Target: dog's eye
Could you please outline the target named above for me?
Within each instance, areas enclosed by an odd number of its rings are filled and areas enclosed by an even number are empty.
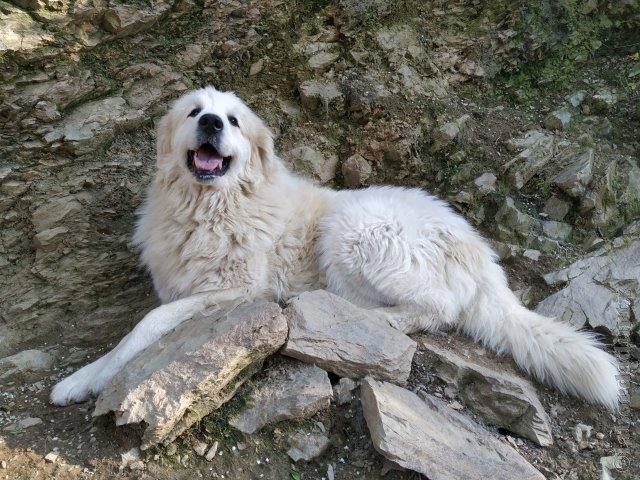
[[[236,117],[232,116],[228,116],[228,119],[231,124],[236,127],[238,127],[238,121]]]
[[[198,115],[200,113],[201,109],[202,108],[196,107],[198,108],[194,108],[189,114],[188,117],[194,117]]]

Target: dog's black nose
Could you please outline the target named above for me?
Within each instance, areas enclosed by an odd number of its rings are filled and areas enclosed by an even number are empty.
[[[222,131],[224,124],[222,119],[218,115],[212,114],[203,114],[198,121],[200,129],[204,131],[207,135],[211,135],[218,132]]]

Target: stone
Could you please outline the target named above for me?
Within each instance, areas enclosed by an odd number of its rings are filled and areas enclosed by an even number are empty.
[[[34,247],[38,250],[51,250],[55,249],[55,246],[61,242],[68,230],[66,227],[54,227],[40,232],[34,236]]]
[[[412,359],[416,349],[416,343],[407,336],[389,325],[386,317],[373,311],[360,308],[343,299],[324,290],[303,293],[291,299],[284,311],[289,323],[289,338],[281,353],[323,368],[340,376],[352,378],[361,378],[367,375],[399,383],[405,383],[410,373]]]
[[[353,399],[353,390],[357,388],[356,382],[351,379],[347,378],[341,378],[337,384],[333,388],[334,399],[338,405],[342,405],[349,402]]]
[[[30,51],[42,46],[52,41],[55,37],[43,29],[40,23],[36,21],[26,12],[6,2],[2,2],[2,7],[0,10],[0,53],[16,51]]]
[[[542,230],[545,235],[553,239],[557,240],[566,241],[571,236],[572,228],[569,224],[552,220],[548,220],[546,221],[542,221]]]
[[[327,70],[339,57],[338,53],[331,52],[318,52],[309,58],[308,62],[308,66],[310,69],[322,71]]]
[[[106,384],[96,403],[93,415],[98,416],[114,412],[117,425],[143,422],[144,429],[141,448],[145,449],[160,442],[169,443],[191,425],[230,399],[241,384],[255,372],[265,358],[275,353],[286,340],[287,330],[286,319],[276,303],[256,302],[235,307],[224,306],[214,313],[200,314],[185,322],[153,344],[131,361]]]
[[[577,108],[580,106],[585,99],[587,94],[587,92],[583,90],[579,90],[567,96],[566,99],[572,107]]]
[[[207,444],[204,442],[197,440],[196,440],[193,445],[192,447],[195,453],[200,456],[203,457],[206,455],[208,448]]]
[[[193,67],[198,64],[204,55],[205,51],[203,45],[197,44],[186,45],[185,49],[177,58],[178,63],[183,66],[189,68]]]
[[[497,241],[493,240],[489,240],[493,249],[498,255],[499,259],[502,261],[508,260],[514,258],[519,255],[522,251],[521,247],[511,244]]]
[[[604,88],[597,91],[591,98],[591,107],[595,113],[604,113],[611,109],[618,101],[618,97],[611,89]]]
[[[44,456],[44,460],[48,463],[54,463],[58,461],[59,456],[57,453],[53,452],[50,452]]]
[[[308,432],[304,431],[298,431],[289,436],[288,441],[290,447],[287,451],[288,456],[295,462],[298,462],[299,460],[310,461],[314,459],[323,453],[329,445],[329,438],[325,435],[321,433]]]
[[[507,149],[512,152],[517,152],[519,153],[502,167],[502,172],[507,174],[509,181],[516,189],[520,189],[549,162],[555,152],[556,143],[552,134],[536,130],[531,130],[526,132],[523,136],[511,139],[506,142]]]
[[[303,145],[290,150],[285,154],[285,158],[290,161],[297,171],[308,174],[314,179],[321,183],[326,183],[332,180],[335,175],[338,159],[336,155],[325,155],[318,151],[310,147]]]
[[[533,261],[535,262],[539,261],[540,255],[541,257],[541,253],[539,250],[531,249],[525,249],[522,254],[523,257]]]
[[[548,274],[544,276],[545,282],[552,286],[563,286],[565,287],[541,301],[535,310],[542,315],[554,317],[580,327],[587,325],[609,335],[622,335],[626,325],[630,324],[634,318],[640,318],[640,307],[637,301],[640,296],[640,240],[635,236],[617,238],[613,245],[606,246],[562,269]]]
[[[53,356],[49,353],[34,349],[30,350],[25,350],[10,356],[0,359],[0,379],[6,379],[22,373],[31,371],[34,372],[47,371],[51,368],[53,361]]]
[[[59,119],[61,115],[56,106],[49,102],[42,100],[35,105],[34,110],[34,116],[39,120],[43,122],[50,122]]]
[[[265,61],[263,57],[255,62],[250,66],[249,75],[250,76],[254,76],[258,74],[263,70]]]
[[[539,230],[541,225],[539,220],[527,214],[520,211],[515,204],[515,201],[510,197],[506,197],[501,207],[496,214],[495,219],[497,223],[509,228],[522,235],[524,235]]]
[[[408,25],[397,25],[387,28],[382,28],[377,31],[376,36],[377,43],[384,51],[388,52],[392,61],[397,61],[406,54],[410,54],[413,58],[419,58],[424,54],[418,35],[415,30]]]
[[[495,191],[495,186],[497,179],[496,175],[490,172],[486,172],[474,180],[474,184],[480,194],[485,194],[490,193]]]
[[[543,212],[548,215],[549,219],[559,222],[563,220],[569,211],[570,207],[570,204],[558,198],[559,197],[551,196],[545,203],[543,208]]]
[[[208,461],[212,461],[215,457],[218,450],[219,445],[219,441],[215,441],[205,454],[205,459]]]
[[[571,113],[566,109],[562,108],[552,112],[546,117],[544,121],[544,125],[546,129],[556,131],[560,131],[565,130],[568,126],[571,120]]]
[[[132,465],[141,460],[141,453],[139,447],[134,447],[123,453],[119,456],[121,457],[120,462],[120,468],[121,470],[127,467],[131,468]]]
[[[229,419],[229,425],[247,434],[253,434],[266,425],[285,420],[309,418],[320,410],[329,406],[333,393],[327,372],[313,365],[304,364],[296,361],[288,361],[270,370],[267,374],[267,379],[255,387],[248,396],[247,405],[240,412]]]
[[[372,173],[372,168],[369,162],[362,156],[358,154],[354,154],[343,162],[341,169],[345,186],[353,188],[363,185],[368,180]]]
[[[499,480],[541,480],[545,477],[508,445],[500,441],[482,427],[449,407],[436,397],[427,394],[422,400],[416,394],[395,385],[366,378],[361,385],[361,401],[364,415],[375,449],[385,457],[400,466],[420,473],[431,480],[442,480],[476,478]]]
[[[420,349],[429,355],[429,369],[449,387],[453,390],[464,406],[480,417],[486,423],[507,430],[530,440],[542,446],[553,445],[553,440],[550,420],[531,383],[521,378],[508,374],[492,370],[464,358],[455,351],[445,350],[429,339],[421,338]]]
[[[299,86],[300,100],[303,106],[312,110],[320,110],[326,113],[332,110],[340,112],[344,109],[344,98],[342,93],[335,82],[315,80],[309,80],[304,82]]]
[[[171,8],[171,3],[162,1],[154,1],[149,4],[154,8],[142,8],[138,5],[114,4],[109,8],[104,11],[101,25],[104,30],[118,37],[132,35],[146,29],[154,23],[166,12]]]
[[[468,122],[471,118],[470,115],[465,114],[457,119],[446,123],[436,128],[432,133],[433,147],[433,151],[439,151],[451,145],[455,141],[460,138],[462,132]]]
[[[36,232],[41,233],[49,229],[65,218],[73,214],[82,210],[82,206],[75,197],[70,195],[66,196],[49,198],[46,202],[38,207],[32,214],[32,222]],[[60,233],[60,230],[41,235],[38,239],[46,242]]]
[[[581,442],[591,437],[593,427],[585,424],[579,423],[574,428],[574,436],[577,443]]]
[[[26,429],[43,423],[41,418],[36,417],[27,417],[16,422],[4,428],[4,430],[10,433],[15,433],[20,432]]]
[[[587,148],[578,152],[571,150],[563,155],[563,159],[559,159],[559,163],[565,163],[566,165],[562,171],[552,178],[551,183],[561,188],[569,195],[576,198],[581,197],[585,192],[587,187],[592,179],[592,171],[594,159],[594,152],[592,148]]]

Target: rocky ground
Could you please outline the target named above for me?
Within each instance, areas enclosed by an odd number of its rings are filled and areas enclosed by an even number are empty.
[[[330,374],[336,394],[309,418],[270,424],[250,435],[228,425],[282,359],[265,359],[265,370],[244,382],[235,398],[199,421],[173,443],[138,453],[141,432],[133,427],[114,427],[110,417],[91,421],[92,403],[59,409],[47,405],[48,389],[56,380],[107,350],[157,301],[129,243],[134,217],[153,169],[154,122],[179,93],[207,83],[238,92],[274,129],[280,154],[295,170],[338,188],[388,183],[423,187],[447,199],[494,242],[514,287],[528,306],[597,331],[621,360],[630,394],[624,409],[616,415],[562,396],[537,384],[528,397],[544,428],[528,430],[492,410],[495,394],[465,391],[446,371],[470,371],[492,383],[490,372],[516,374],[511,363],[453,335],[418,336],[408,386],[418,397],[432,395],[481,423],[550,479],[637,478],[639,392],[640,203],[639,12],[637,2],[555,1],[532,7],[527,2],[437,1],[204,1],[17,0],[0,3],[0,153],[0,478],[347,478],[419,479],[418,474],[398,470],[373,448],[359,397]],[[294,461],[288,454],[300,430],[324,444],[315,459]],[[550,431],[554,445],[541,446]],[[217,441],[215,456],[207,455]]]

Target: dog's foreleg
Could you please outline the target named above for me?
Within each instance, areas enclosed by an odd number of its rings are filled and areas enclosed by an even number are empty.
[[[130,360],[140,352],[181,323],[191,318],[195,314],[218,304],[231,301],[235,298],[241,298],[242,292],[234,290],[226,290],[217,292],[199,294],[172,302],[156,308],[147,314],[134,328],[130,333],[125,336],[115,348],[105,355],[92,363],[82,368],[55,385],[50,396],[50,401],[57,405],[67,405],[71,403],[84,401],[91,395],[100,393],[106,383]]]

